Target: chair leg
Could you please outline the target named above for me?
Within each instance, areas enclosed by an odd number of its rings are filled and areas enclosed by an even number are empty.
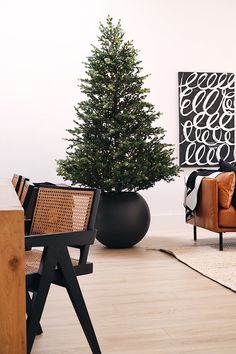
[[[84,332],[93,354],[101,354],[101,352],[96,336],[89,314],[86,305],[78,282],[70,259],[69,253],[66,247],[62,252],[61,250],[59,258],[60,260],[58,265],[64,277],[67,291],[72,303]]]
[[[33,297],[31,301],[31,308],[30,315],[27,319],[27,354],[30,354],[38,328],[48,293],[53,277],[55,269],[57,262],[55,254],[56,250],[50,249],[44,249],[42,257],[41,264],[39,272],[41,273],[41,277],[39,283],[37,292],[34,292]]]
[[[26,291],[26,312],[28,317],[30,316],[31,310],[31,304],[32,300],[30,296],[28,291]],[[43,333],[42,327],[41,326],[39,322],[38,325],[37,333],[35,334],[39,335]]]
[[[223,234],[221,231],[219,234],[219,250],[222,251],[223,251]]]
[[[194,224],[193,228],[194,240],[195,241],[197,241],[197,228]]]

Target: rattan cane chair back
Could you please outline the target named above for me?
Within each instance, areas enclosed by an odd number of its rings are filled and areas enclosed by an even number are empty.
[[[19,176],[16,174],[14,174],[12,178],[12,183],[14,187],[15,189],[18,181]]]
[[[25,183],[28,181],[29,181],[29,179],[24,177],[22,177],[20,183],[19,188],[17,192],[19,199],[21,199],[22,194],[24,190]]]
[[[16,193],[18,193],[20,186],[22,178],[22,176],[15,174],[14,174],[12,178],[12,183],[15,189]]]
[[[25,181],[25,178],[22,176],[20,183],[19,188],[17,192],[19,199],[22,193]]]
[[[26,181],[22,190],[20,198],[21,205],[23,205],[24,201],[26,197],[29,186],[29,183]]]
[[[20,197],[20,200],[22,207],[24,203],[28,192],[30,188],[30,185],[28,181],[26,180],[23,187]]]
[[[27,219],[27,213],[28,207],[30,203],[32,197],[33,189],[34,191],[34,186],[27,181],[26,180],[20,197],[20,198],[21,205],[23,206],[25,213],[25,219]]]
[[[31,227],[30,234],[43,234],[48,233],[71,232],[83,230],[86,230],[88,226],[90,213],[93,199],[94,191],[86,190],[79,190],[75,188],[63,188],[43,187],[39,189]]]

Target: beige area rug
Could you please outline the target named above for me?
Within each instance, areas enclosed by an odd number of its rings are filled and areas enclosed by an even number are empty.
[[[169,254],[196,271],[208,278],[222,285],[235,292],[236,292],[236,242],[230,243],[224,245],[224,251],[218,251],[218,244],[203,245],[199,244],[200,243],[185,246],[171,247],[171,249],[158,249],[161,251]]]

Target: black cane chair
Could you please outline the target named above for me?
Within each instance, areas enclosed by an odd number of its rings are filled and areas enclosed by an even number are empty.
[[[25,233],[26,235],[29,234],[32,218],[34,208],[36,200],[35,197],[33,201],[33,195],[35,187],[27,181],[25,181],[22,192],[20,198],[20,202],[24,210],[25,218]]]
[[[28,180],[26,180],[23,186],[22,191],[20,197],[20,202],[25,212],[26,212],[27,209],[31,198],[34,187],[33,185],[28,182]]]
[[[18,193],[20,187],[22,176],[15,174],[14,174],[12,178],[12,183],[15,189],[16,193]]]
[[[18,191],[17,192],[19,198],[20,200],[24,189],[24,187],[26,182],[30,180],[29,179],[24,177],[23,175],[21,178],[21,179]]]
[[[12,183],[18,196],[22,206],[24,207],[24,211],[26,207],[29,200],[30,196],[31,195],[33,186],[29,184],[29,178],[26,178],[20,175],[14,174],[12,178]],[[25,198],[26,199],[25,208],[24,206]]]
[[[100,190],[94,189],[84,189],[69,187],[45,186],[43,187],[38,187],[37,199],[31,226],[30,235],[25,237],[25,243],[27,248],[33,248],[29,251],[26,251],[26,263],[27,317],[27,353],[30,353],[36,335],[42,332],[40,321],[50,286],[52,283],[66,288],[93,354],[101,354],[98,342],[76,276],[92,273],[93,269],[93,265],[87,259],[90,245],[94,243],[96,232],[94,228],[100,194]],[[78,259],[71,258],[67,246],[79,248],[80,252]],[[42,252],[31,247],[44,247]],[[32,292],[32,297],[28,294]]]

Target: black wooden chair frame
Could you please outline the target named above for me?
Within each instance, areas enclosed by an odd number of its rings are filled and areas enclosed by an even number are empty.
[[[27,292],[26,296],[27,302],[27,354],[31,352],[32,346],[36,335],[42,333],[42,329],[40,325],[40,321],[46,301],[46,300],[51,283],[64,287],[67,291],[77,315],[93,354],[102,354],[99,346],[80,287],[78,281],[77,276],[92,273],[93,269],[93,264],[87,261],[89,246],[94,243],[96,232],[94,228],[95,220],[99,201],[100,191],[95,189],[92,208],[87,231],[79,231],[53,234],[33,235],[29,235],[25,237],[25,245],[27,250],[33,247],[43,247],[42,255],[38,272],[32,273],[26,275],[26,288]],[[80,249],[80,255],[77,266],[73,264],[67,247],[75,247]],[[32,298],[30,297],[29,292],[33,293]]]

